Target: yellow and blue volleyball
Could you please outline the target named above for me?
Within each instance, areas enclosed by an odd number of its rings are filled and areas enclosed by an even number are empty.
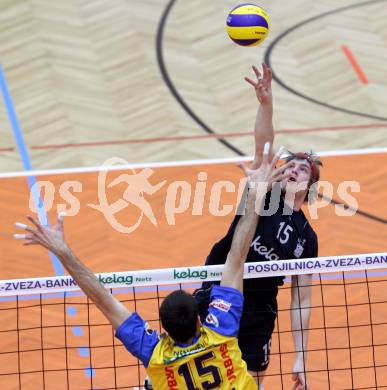
[[[229,36],[233,41],[239,45],[247,47],[253,46],[257,46],[262,43],[268,34],[269,30],[269,19],[267,13],[261,8],[253,4],[241,4],[231,10],[227,18],[227,24],[226,28]]]

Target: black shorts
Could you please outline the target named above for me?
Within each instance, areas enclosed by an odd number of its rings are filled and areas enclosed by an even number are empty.
[[[240,324],[240,328],[238,338],[238,342],[242,353],[242,357],[247,364],[248,370],[255,371],[263,371],[268,367],[270,356],[272,334],[274,329],[277,312],[277,304],[275,299],[269,303],[262,303],[258,306],[255,302],[254,311],[249,310],[248,300],[245,300],[245,304],[243,313]],[[199,306],[199,311],[200,317],[203,323],[207,315],[210,297],[211,287],[199,289],[194,292],[194,296]]]

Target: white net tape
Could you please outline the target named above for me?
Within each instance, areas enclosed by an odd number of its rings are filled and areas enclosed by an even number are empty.
[[[323,257],[308,259],[299,259],[245,263],[244,278],[253,278],[296,275],[297,274],[332,273],[383,269],[387,269],[387,253],[364,254],[341,256]],[[123,272],[95,274],[101,283],[107,288],[122,288],[187,283],[220,280],[222,270],[224,265],[216,265],[214,266],[199,266]],[[60,277],[50,277],[8,280],[0,281],[0,296],[29,295],[47,293],[67,292],[80,290],[76,283],[71,276],[62,276]]]

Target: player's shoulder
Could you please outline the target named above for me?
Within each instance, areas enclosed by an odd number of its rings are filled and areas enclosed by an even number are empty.
[[[160,340],[158,332],[149,328],[148,323],[141,318],[135,311],[122,323],[116,331],[115,336],[121,341],[128,351],[132,353],[136,357],[143,362],[143,363],[147,368],[153,352]]]
[[[228,300],[235,301],[243,301],[243,296],[242,292],[234,288],[228,286],[222,285],[214,285],[212,288],[211,292],[210,301],[210,306],[214,307],[221,306],[223,302],[224,303],[223,299]]]

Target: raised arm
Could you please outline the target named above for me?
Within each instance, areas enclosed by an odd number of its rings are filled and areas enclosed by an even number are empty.
[[[25,245],[41,245],[56,255],[66,269],[86,295],[91,299],[102,312],[112,325],[115,330],[133,313],[119,301],[107,290],[102,286],[95,275],[74,255],[64,239],[63,222],[63,215],[59,215],[56,227],[44,227],[32,217],[27,217],[34,227],[31,227],[21,223],[17,223],[16,226],[25,230],[27,234],[16,234],[14,238],[26,240]]]
[[[250,169],[243,167],[244,171],[248,178],[249,186],[245,212],[240,219],[235,230],[230,250],[226,260],[222,276],[221,285],[232,287],[241,291],[243,290],[243,277],[244,265],[256,228],[259,218],[258,214],[267,193],[274,182],[280,181],[289,176],[289,173],[285,176],[284,171],[289,164],[285,164],[276,170],[275,166],[280,157],[282,150],[279,151],[270,163],[269,161],[270,147],[270,143],[266,143],[263,150],[262,163],[258,169]]]
[[[256,80],[252,80],[246,76],[245,79],[249,84],[253,86],[259,103],[256,117],[254,133],[255,139],[255,154],[253,168],[258,168],[262,161],[262,155],[264,146],[266,142],[273,144],[274,138],[274,134],[272,121],[273,113],[272,88],[271,89],[272,75],[272,71],[264,62],[262,65],[262,74],[255,65],[252,68],[256,76]]]
[[[257,204],[257,209],[262,203],[262,198],[255,192],[253,188],[250,188],[248,192],[245,213],[240,219],[235,230],[230,250],[227,256],[222,275],[221,285],[235,288],[240,291],[243,291],[243,280],[244,264],[254,235],[259,217],[255,209],[255,204]]]

